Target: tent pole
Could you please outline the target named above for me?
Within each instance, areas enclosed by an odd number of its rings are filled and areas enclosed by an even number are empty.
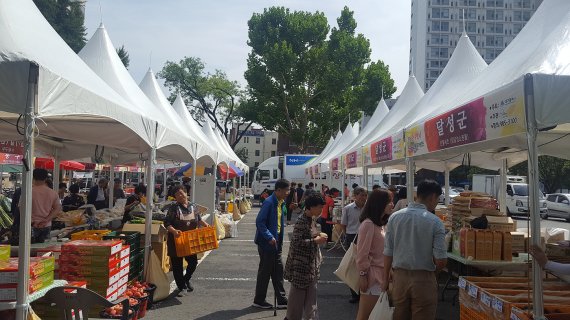
[[[499,202],[500,212],[506,214],[506,200],[507,178],[507,174],[508,166],[507,159],[502,159],[501,162],[500,177]]]
[[[165,202],[167,199],[167,191],[168,187],[166,183],[167,178],[166,165],[165,163],[163,166],[163,193],[162,195]]]
[[[197,176],[196,178],[197,171],[196,166],[197,168],[197,161],[195,157],[193,160],[192,167],[192,171],[191,190],[191,200],[194,204],[196,201],[195,194],[196,182]]]
[[[450,202],[450,171],[449,166],[447,161],[445,161],[445,171],[444,176],[445,176],[444,180],[445,186],[445,205],[448,206],[449,206]]]
[[[24,116],[25,126],[25,138],[24,149],[22,187],[23,209],[21,212],[21,219],[19,229],[20,234],[19,243],[17,298],[16,305],[16,320],[25,320],[28,316],[28,302],[29,290],[28,286],[29,280],[30,256],[31,231],[32,197],[32,174],[34,150],[34,139],[35,133],[34,122],[38,101],[38,86],[39,68],[37,65],[30,63],[28,86],[28,99]]]
[[[58,191],[59,190],[60,176],[60,159],[59,152],[58,148],[54,148],[54,159],[53,178],[53,182],[54,190]]]
[[[407,198],[409,202],[413,202],[415,201],[414,196],[414,184],[415,166],[415,162],[410,158],[406,158],[406,180],[407,194]]]
[[[155,178],[154,165],[156,158],[156,147],[153,146],[149,151],[149,155],[147,163],[146,175],[145,177],[147,181],[147,188],[146,197],[147,201],[146,205],[145,232],[145,240],[144,263],[144,279],[148,279],[150,262],[151,246],[152,212],[153,208],[154,190],[154,182]]]
[[[214,184],[213,190],[215,195],[217,191],[217,173],[216,168],[217,170],[217,166],[214,162],[212,169],[212,173],[214,181],[213,186]],[[217,208],[218,202],[217,204],[216,198],[214,195],[214,201],[212,210],[212,214],[210,215],[210,219],[209,224],[213,226],[214,226],[214,221],[215,211]]]
[[[524,79],[524,83],[526,118],[526,123],[528,147],[528,170],[529,204],[529,213],[531,233],[531,244],[541,246],[539,207],[539,186],[538,152],[537,137],[538,131],[535,112],[533,80],[532,75],[527,74]],[[543,296],[542,269],[535,258],[533,260],[532,266],[533,300],[533,309],[534,319],[540,320],[544,319]]]
[[[109,183],[108,194],[109,192],[108,198],[109,202],[108,204],[108,208],[113,208],[114,204],[114,190],[115,186],[114,175],[114,162],[112,158],[110,160],[110,166]]]
[[[341,209],[344,208],[347,197],[348,196],[345,192],[344,184],[346,183],[345,175],[345,171],[343,167],[341,167],[341,191],[342,198],[341,196]]]

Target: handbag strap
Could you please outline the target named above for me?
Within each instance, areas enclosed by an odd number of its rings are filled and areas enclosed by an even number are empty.
[[[352,243],[356,243],[356,241],[358,237],[358,232],[352,242]]]

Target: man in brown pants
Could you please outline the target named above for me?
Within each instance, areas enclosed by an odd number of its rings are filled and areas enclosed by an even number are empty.
[[[445,267],[447,260],[445,241],[445,230],[443,224],[438,217],[431,213],[436,208],[439,197],[442,193],[441,187],[436,181],[427,180],[420,183],[417,190],[418,203],[410,203],[408,207],[392,214],[387,225],[384,250],[384,285],[383,290],[387,289],[390,276],[390,270],[393,269],[393,289],[392,296],[394,308],[395,307],[393,320],[424,320],[435,319],[436,315],[438,290],[435,271]]]

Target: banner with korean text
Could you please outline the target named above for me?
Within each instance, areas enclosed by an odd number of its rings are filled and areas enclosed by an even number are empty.
[[[392,135],[379,140],[364,148],[364,149],[367,154],[366,164],[371,165],[389,161],[403,159],[405,155],[404,150],[404,134],[403,130],[401,130]]]
[[[410,157],[482,141],[492,140],[525,132],[525,124],[524,93],[522,84],[518,82],[508,87],[491,93],[445,113],[432,118],[423,123],[407,129],[405,134],[407,154]]]
[[[359,164],[359,153],[358,151],[354,151],[345,155],[345,169],[348,169],[357,167]]]

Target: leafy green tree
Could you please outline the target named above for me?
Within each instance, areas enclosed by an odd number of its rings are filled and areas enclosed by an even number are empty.
[[[325,15],[319,11],[314,13],[299,11],[292,12],[282,7],[271,7],[260,13],[255,13],[248,23],[250,52],[245,77],[249,85],[248,91],[251,97],[251,102],[242,106],[240,111],[245,119],[254,121],[267,129],[274,130],[289,137],[302,151],[312,144],[323,145],[331,132],[335,131],[339,124],[344,127],[351,117],[355,121],[362,110],[371,115],[382,94],[382,87],[384,87],[384,97],[389,97],[396,91],[387,67],[381,61],[370,63],[370,42],[361,34],[356,34],[357,25],[352,12],[346,6],[337,20],[338,27],[330,28]]]
[[[228,80],[226,75],[222,70],[217,70],[213,73],[206,72],[204,63],[199,58],[193,57],[186,57],[178,62],[167,61],[158,76],[164,79],[166,87],[170,90],[171,94],[170,100],[174,100],[178,91],[188,104],[190,113],[197,122],[202,126],[206,120],[211,121],[219,131],[227,137],[232,123],[241,121],[240,114],[237,110],[242,102],[246,100],[245,94],[237,82]],[[238,143],[242,136],[238,136],[238,139],[232,143],[232,148]],[[245,131],[253,122],[249,120]]]
[[[122,62],[125,67],[126,68],[128,69],[130,63],[130,59],[128,51],[126,50],[124,45],[120,46],[122,47],[116,49],[116,51]]]
[[[77,53],[83,48],[86,42],[86,29],[84,26],[84,16],[80,2],[68,0],[34,0],[35,4],[46,19],[65,42]]]
[[[567,187],[570,180],[570,161],[563,159],[550,156],[539,156],[538,166],[539,168],[539,178],[544,184],[546,193],[553,193],[557,190],[563,187]],[[516,175],[528,176],[528,162],[526,161],[509,168],[509,172]]]
[[[243,163],[247,163],[249,157],[247,148],[244,147],[240,149],[235,151],[235,152],[238,157]]]

